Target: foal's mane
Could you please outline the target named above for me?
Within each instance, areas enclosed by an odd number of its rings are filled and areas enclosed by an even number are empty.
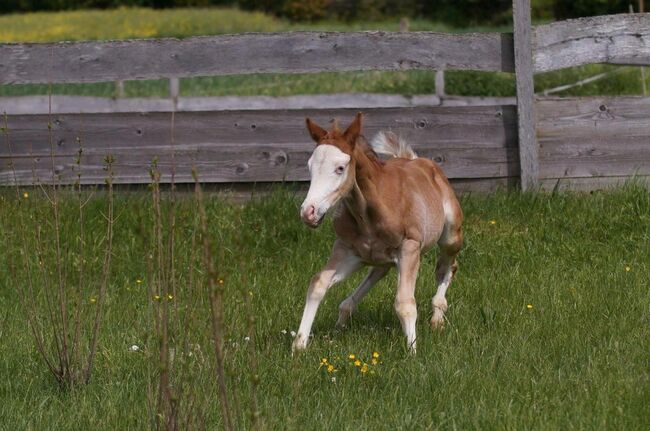
[[[384,161],[380,159],[378,155],[374,150],[367,140],[364,135],[359,135],[355,145],[359,146],[363,150],[364,154],[368,157],[368,159],[380,166],[384,164]]]

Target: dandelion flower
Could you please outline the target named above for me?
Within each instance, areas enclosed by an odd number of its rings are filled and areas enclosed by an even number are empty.
[[[223,285],[224,284],[224,280],[220,278],[219,280],[218,278],[218,283],[219,285]]]
[[[331,364],[330,363],[327,367],[327,369],[328,373],[332,373],[336,371],[335,367]]]
[[[29,198],[29,193],[27,192],[25,192],[24,191],[23,196],[25,199]]]
[[[97,299],[95,297],[91,297],[90,299],[90,303],[94,303],[92,304],[96,303]]]
[[[533,305],[531,304],[527,304],[526,308],[527,306],[527,309],[531,310],[529,309],[533,309]]]
[[[328,359],[326,358],[322,358],[321,360],[321,364],[324,365],[328,364]]]
[[[368,372],[369,368],[368,369],[368,364],[364,363],[362,367],[360,368],[360,372],[364,374]]]
[[[375,351],[374,353],[373,351],[372,358],[377,359],[379,358],[379,353]]]
[[[161,299],[160,295],[155,295],[154,298],[154,300],[159,301]]]
[[[357,357],[353,354],[349,354],[348,358],[351,360],[357,359],[355,358]]]
[[[495,220],[491,220],[490,219],[489,224],[494,225],[498,224],[497,223],[497,221]]]
[[[357,359],[354,363],[355,366],[360,367],[362,363],[361,362],[361,361]]]
[[[167,298],[169,301],[173,300],[173,295],[169,294],[168,293]]]
[[[136,284],[142,284],[143,282],[143,280],[141,279],[136,279]]]
[[[630,266],[626,266],[625,269],[626,272],[630,272],[631,271],[631,267]]]

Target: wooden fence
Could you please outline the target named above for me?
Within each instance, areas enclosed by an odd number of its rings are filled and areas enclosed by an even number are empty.
[[[366,132],[369,136],[380,129],[391,129],[412,142],[419,153],[438,161],[460,190],[488,190],[521,182],[523,188],[546,187],[595,188],[633,176],[650,176],[650,98],[620,97],[564,98],[535,98],[532,86],[535,73],[592,63],[650,65],[650,14],[625,14],[572,20],[531,27],[529,0],[514,0],[514,34],[487,33],[469,34],[359,32],[343,33],[302,32],[133,41],[0,45],[0,84],[92,82],[274,72],[289,73],[355,70],[471,70],[516,72],[518,99],[472,99],[469,107],[467,100],[436,95],[414,97],[363,95],[299,96],[288,98],[175,98],[167,100],[114,100],[91,98],[0,98],[0,111],[6,112],[5,138],[12,144],[0,146],[0,184],[50,182],[56,179],[69,184],[77,179],[76,153],[82,145],[81,181],[88,184],[104,182],[103,160],[108,152],[115,157],[116,183],[149,183],[148,166],[155,157],[164,173],[162,181],[168,181],[174,164],[177,182],[191,182],[190,167],[196,165],[203,181],[227,183],[307,181],[306,160],[313,147],[303,127],[306,115],[324,123],[334,117],[349,120],[358,109],[366,113]],[[40,109],[34,109],[34,102],[40,100]]]

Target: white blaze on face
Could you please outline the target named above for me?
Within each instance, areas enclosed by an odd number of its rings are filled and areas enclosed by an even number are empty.
[[[308,162],[311,178],[310,187],[306,198],[301,207],[301,215],[304,222],[313,226],[317,225],[325,214],[341,197],[341,188],[345,183],[349,173],[350,156],[334,146],[325,144],[317,146]]]

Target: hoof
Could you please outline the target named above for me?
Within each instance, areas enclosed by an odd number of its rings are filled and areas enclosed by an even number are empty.
[[[297,334],[292,344],[292,355],[294,355],[298,353],[299,352],[306,350],[308,341],[308,337],[305,336],[301,334]]]
[[[439,316],[441,317],[437,318],[435,313],[430,322],[431,330],[435,332],[439,332],[444,331],[445,327],[445,323],[444,316]]]
[[[437,298],[435,296],[432,302],[433,308],[433,315],[430,322],[432,331],[440,331],[444,330],[445,324],[445,319],[444,315],[448,308],[447,301],[443,298]]]
[[[352,316],[353,308],[346,300],[341,303],[339,307],[339,314],[338,319],[336,323],[336,328],[341,330],[346,328],[351,317]]]

